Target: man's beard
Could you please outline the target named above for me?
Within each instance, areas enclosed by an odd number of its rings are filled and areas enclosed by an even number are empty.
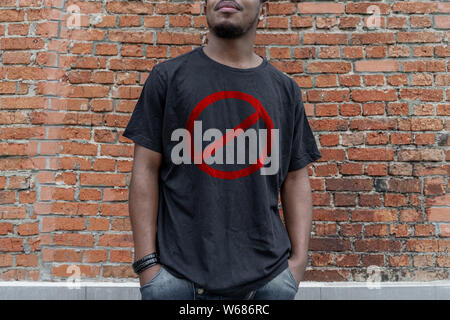
[[[208,20],[207,22],[210,27],[210,31],[214,33],[217,37],[221,38],[232,39],[238,38],[246,34],[248,31],[255,23],[258,19],[258,14],[249,25],[247,29],[244,29],[242,26],[233,24],[228,22],[217,24],[213,26],[212,27]]]
[[[217,37],[222,38],[233,39],[241,37],[245,33],[244,29],[240,26],[231,24],[232,23],[224,22],[226,23],[218,24],[216,25],[211,28],[211,30]]]

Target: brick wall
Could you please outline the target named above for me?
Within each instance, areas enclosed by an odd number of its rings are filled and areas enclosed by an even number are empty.
[[[385,280],[424,280],[449,279],[450,212],[448,196],[450,104],[449,46],[450,4],[438,1],[409,2],[403,1],[317,1],[313,2],[269,1],[269,16],[262,21],[255,40],[256,52],[267,57],[272,64],[295,79],[302,89],[304,102],[323,157],[309,167],[313,192],[314,222],[306,280],[325,281],[366,281],[375,271]],[[135,277],[130,267],[133,257],[133,245],[128,216],[127,192],[132,164],[133,143],[120,135],[129,119],[148,73],[154,65],[206,43],[208,34],[202,1],[75,1],[53,0],[0,0],[0,151],[0,280],[66,280],[71,275],[93,280],[126,280]]]

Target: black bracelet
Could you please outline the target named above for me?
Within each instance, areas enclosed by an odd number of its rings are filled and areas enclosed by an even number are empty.
[[[152,266],[157,264],[159,262],[157,259],[154,259],[150,260],[146,260],[148,261],[142,264],[138,267],[134,268],[134,270],[136,274],[140,274],[143,271]]]
[[[148,260],[150,260],[158,257],[157,253],[155,252],[150,254],[149,254],[134,262],[133,264],[133,268],[137,268],[143,264]]]
[[[134,263],[134,267],[137,268],[143,264],[147,262],[145,261],[151,260],[156,258],[156,255],[154,254],[150,254],[148,255],[147,255],[140,259]]]
[[[132,265],[134,272],[138,274],[144,270],[154,265],[159,262],[159,254],[156,252],[149,254],[134,262]]]
[[[156,265],[158,262],[158,260],[156,259],[152,260],[149,260],[138,268],[136,269],[136,273],[139,274],[145,270],[151,267],[152,266]]]

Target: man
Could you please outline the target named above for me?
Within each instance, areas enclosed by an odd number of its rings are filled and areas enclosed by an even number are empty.
[[[266,7],[263,0],[208,0],[204,7],[210,32],[207,45],[155,65],[146,81],[129,123],[122,135],[136,142],[129,194],[129,208],[135,246],[134,271],[139,274],[142,299],[293,299],[305,272],[312,217],[311,191],[306,165],[321,157],[306,116],[300,90],[295,81],[271,65],[265,58],[254,53],[253,48],[258,21],[264,18]],[[278,195],[280,191],[286,227],[281,220],[278,209]]]

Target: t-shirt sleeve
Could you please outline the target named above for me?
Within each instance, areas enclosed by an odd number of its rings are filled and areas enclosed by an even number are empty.
[[[322,157],[321,153],[318,149],[313,133],[309,124],[303,103],[300,89],[295,82],[296,101],[294,131],[291,149],[291,156],[288,171],[298,170],[304,167],[310,163]]]
[[[159,71],[154,66],[144,84],[144,85],[128,124],[122,135],[132,140],[136,143],[157,152],[162,153],[162,128],[163,114],[165,102],[165,91],[166,85]]]

